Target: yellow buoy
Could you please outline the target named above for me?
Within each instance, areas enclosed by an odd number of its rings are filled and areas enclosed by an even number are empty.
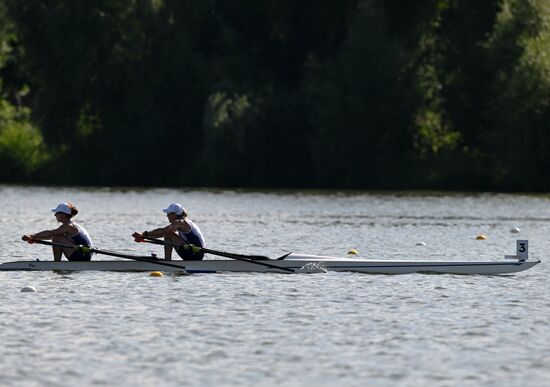
[[[162,272],[158,271],[153,271],[155,272],[151,272],[150,275],[150,276],[157,277],[162,277],[164,274]]]
[[[357,255],[359,254],[358,250],[354,249],[351,249],[351,250],[347,252],[347,254],[352,255]]]
[[[485,235],[481,234],[477,236],[476,239],[477,240],[486,240],[487,238]]]

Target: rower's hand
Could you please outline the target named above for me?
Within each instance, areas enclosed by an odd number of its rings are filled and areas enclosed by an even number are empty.
[[[31,235],[23,235],[21,239],[24,241],[28,242],[30,244],[34,243],[34,240],[33,240]]]
[[[144,241],[143,234],[138,232],[134,232],[132,235],[133,238],[134,236],[135,241],[138,242],[142,242]]]

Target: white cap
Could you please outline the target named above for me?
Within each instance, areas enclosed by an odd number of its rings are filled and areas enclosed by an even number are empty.
[[[181,204],[177,203],[172,203],[166,208],[162,210],[166,213],[174,213],[178,215],[187,214],[186,210],[185,210]]]
[[[72,208],[70,207],[68,203],[61,203],[57,205],[57,207],[51,209],[52,212],[57,213],[64,213],[68,215],[71,215],[72,213]]]

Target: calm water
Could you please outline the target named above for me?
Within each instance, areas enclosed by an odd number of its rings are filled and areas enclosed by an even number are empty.
[[[183,386],[187,385],[222,386],[359,386],[368,385],[547,386],[550,382],[550,265],[550,196],[381,193],[295,192],[251,192],[195,190],[137,190],[24,188],[0,186],[0,262],[50,257],[47,246],[24,244],[20,235],[57,226],[49,209],[61,201],[71,200],[81,209],[77,219],[87,228],[99,248],[144,254],[159,250],[154,246],[133,243],[130,233],[163,225],[166,219],[161,209],[174,200],[182,202],[204,233],[209,247],[232,252],[265,254],[275,257],[290,251],[317,254],[343,255],[354,247],[366,258],[455,259],[498,259],[515,252],[515,239],[529,239],[531,256],[542,259],[543,263],[526,272],[505,276],[407,275],[393,276],[340,273],[295,274],[205,274],[182,276],[151,277],[146,273],[81,272],[75,274],[0,272],[0,342],[1,386],[86,386],[90,385]],[[37,293],[19,292],[27,284],[36,287]],[[486,241],[474,240],[479,233],[489,236]],[[511,234],[512,227],[520,227],[521,234]]]

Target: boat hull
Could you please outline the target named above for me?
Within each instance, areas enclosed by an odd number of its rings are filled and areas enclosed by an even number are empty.
[[[355,272],[377,274],[406,274],[418,272],[427,273],[456,274],[470,274],[491,275],[512,273],[524,271],[541,262],[536,260],[518,261],[487,261],[483,262],[467,261],[432,261],[406,260],[364,260],[291,254],[283,260],[257,261],[300,272],[324,271]],[[150,262],[118,260],[105,261],[95,260],[84,262],[24,261],[8,262],[0,265],[0,271],[91,271],[147,272],[152,271],[200,273],[235,272],[290,273],[283,270],[254,263],[227,259],[213,260],[183,261],[178,260],[168,261],[172,265],[177,265],[178,267],[166,266]]]

